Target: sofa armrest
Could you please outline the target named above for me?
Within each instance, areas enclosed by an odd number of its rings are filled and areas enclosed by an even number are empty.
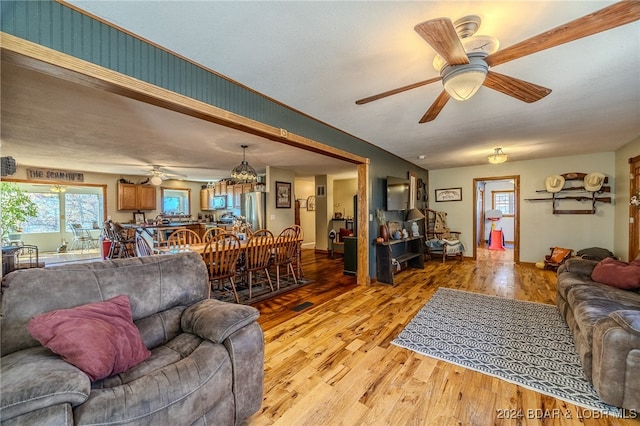
[[[619,310],[608,314],[613,319],[623,328],[627,331],[635,334],[640,335],[640,310]]]
[[[206,299],[187,308],[183,313],[181,319],[181,327],[184,332],[192,333],[216,343],[221,343],[229,336],[235,332],[251,323],[256,321],[259,316],[259,311],[251,306],[242,305],[223,302],[213,299]]]
[[[42,347],[35,347],[12,353],[2,357],[0,375],[2,383],[2,391],[0,395],[0,417],[5,420],[48,407],[66,403],[75,406],[83,403],[88,399],[91,389],[90,379],[86,374],[76,367],[66,362],[46,348]]]
[[[574,257],[566,260],[558,269],[557,273],[559,274],[563,272],[570,272],[590,277],[593,270],[598,263],[598,261],[591,260]]]

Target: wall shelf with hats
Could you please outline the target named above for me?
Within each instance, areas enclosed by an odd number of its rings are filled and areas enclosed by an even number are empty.
[[[553,208],[553,214],[596,214],[596,202],[605,203],[612,203],[612,197],[602,195],[611,192],[610,186],[605,185],[608,181],[608,177],[599,172],[585,173],[572,172],[559,175],[548,176],[545,180],[545,189],[535,191],[538,193],[544,193],[551,194],[551,197],[524,199],[527,201],[551,201]],[[586,209],[559,209],[558,206],[560,201],[590,202],[590,208]]]

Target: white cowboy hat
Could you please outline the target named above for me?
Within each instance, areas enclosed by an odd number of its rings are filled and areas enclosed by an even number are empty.
[[[596,192],[600,190],[604,182],[605,176],[603,173],[597,172],[587,174],[584,178],[584,186],[585,190],[592,192]]]
[[[559,192],[563,187],[565,183],[564,177],[560,175],[552,175],[545,178],[545,183],[546,191],[553,193]]]

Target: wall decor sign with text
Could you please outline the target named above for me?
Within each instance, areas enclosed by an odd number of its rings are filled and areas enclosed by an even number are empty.
[[[38,169],[31,168],[27,169],[27,179],[38,180],[50,180],[54,181],[77,182],[84,182],[84,174],[80,172],[63,170],[51,169]]]
[[[462,201],[462,188],[461,187],[457,188],[435,189],[435,202]]]

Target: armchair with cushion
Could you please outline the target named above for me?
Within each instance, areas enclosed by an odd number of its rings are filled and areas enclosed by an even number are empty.
[[[264,361],[264,342],[262,330],[256,322],[259,312],[250,306],[225,303],[207,298],[209,287],[208,272],[199,254],[190,252],[173,255],[140,257],[17,271],[5,275],[2,285],[1,315],[1,373],[0,417],[3,425],[144,424],[190,425],[195,424],[240,424],[260,408],[262,400]]]
[[[433,259],[438,258],[442,258],[443,264],[447,257],[459,258],[460,261],[463,261],[465,248],[463,242],[459,239],[461,232],[450,230],[447,223],[446,212],[440,212],[426,208],[426,239],[425,243],[428,256]]]

